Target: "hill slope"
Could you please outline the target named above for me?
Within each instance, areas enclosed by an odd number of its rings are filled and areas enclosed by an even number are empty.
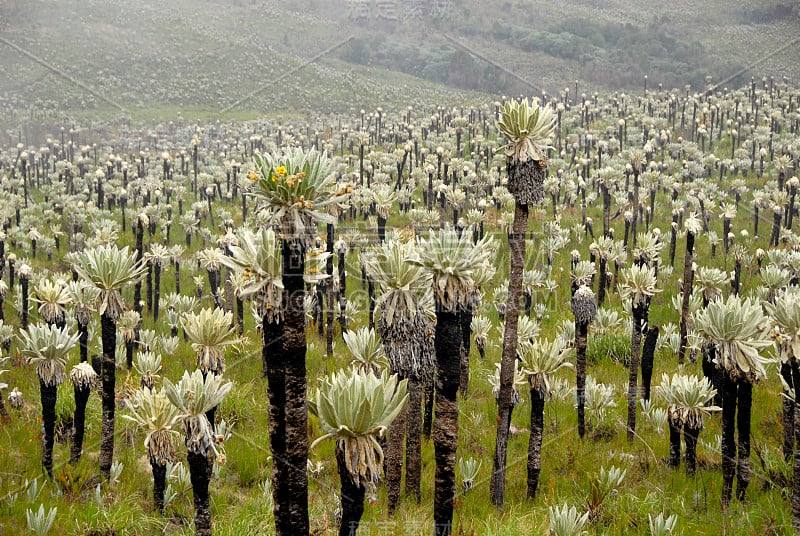
[[[643,75],[649,75],[651,86],[681,87],[688,82],[698,89],[710,74],[712,82],[738,85],[753,75],[796,78],[800,73],[800,46],[790,46],[800,30],[799,9],[784,2],[733,1],[685,2],[603,0],[525,1],[432,0],[428,2],[389,0],[280,0],[271,2],[192,0],[126,2],[121,0],[32,1],[0,4],[0,68],[11,75],[0,80],[0,111],[101,109],[127,114],[156,109],[241,113],[261,113],[279,110],[322,112],[418,102],[443,103],[470,98],[464,89],[499,94],[529,93],[543,89],[552,93],[578,82],[580,93],[590,88],[641,89]]]

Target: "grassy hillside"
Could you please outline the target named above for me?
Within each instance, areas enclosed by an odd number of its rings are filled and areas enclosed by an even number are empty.
[[[578,89],[639,89],[647,73],[653,86],[699,88],[710,79],[735,87],[753,75],[796,78],[800,70],[798,46],[775,52],[797,38],[798,8],[783,1],[715,1],[705,3],[607,0],[569,0],[564,2],[448,0],[413,2],[362,0],[278,0],[270,2],[179,0],[167,3],[102,0],[50,2],[37,1],[0,4],[0,68],[11,75],[0,80],[0,114],[27,109],[31,120],[66,111],[91,110],[151,119],[174,117],[179,109],[199,116],[203,111],[222,118],[250,117],[272,111],[347,111],[352,108],[462,101],[469,96],[461,90],[477,90],[500,95],[543,90],[553,93],[578,82]]]

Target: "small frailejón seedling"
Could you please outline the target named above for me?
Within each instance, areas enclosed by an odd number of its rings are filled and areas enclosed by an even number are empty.
[[[209,410],[218,406],[233,387],[233,383],[224,379],[221,375],[205,374],[200,370],[196,370],[192,373],[185,371],[180,381],[176,385],[168,380],[164,380],[164,394],[183,417],[183,428],[192,485],[195,514],[194,519],[197,536],[210,536],[212,530],[208,488],[214,459],[221,455],[217,448],[217,437],[214,433],[213,428],[206,415]],[[162,422],[168,422],[173,419],[165,417],[171,413],[165,412],[161,418]],[[155,454],[162,459],[166,458],[164,449]]]

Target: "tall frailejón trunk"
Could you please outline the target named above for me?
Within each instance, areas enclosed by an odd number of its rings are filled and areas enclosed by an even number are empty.
[[[43,424],[42,445],[42,465],[49,478],[53,478],[53,459],[52,455],[53,451],[56,414],[57,384],[50,385],[39,379],[40,387],[40,395],[42,407],[42,420]]]
[[[406,496],[411,496],[418,504],[421,498],[421,468],[422,464],[421,447],[422,405],[423,382],[418,378],[411,376],[409,380],[408,388],[409,398],[406,411],[406,473],[405,490]]]
[[[195,453],[190,451],[187,456],[193,493],[193,500],[195,511],[194,520],[195,524],[196,536],[212,536],[212,531],[211,518],[209,502],[209,484],[211,475],[212,465],[207,456],[201,453]]]
[[[789,393],[784,392],[786,396],[782,397],[782,402],[783,410],[782,414],[783,434],[783,452],[785,461],[789,462],[794,454],[795,433],[794,426],[795,403],[788,395]],[[786,384],[790,388],[794,388],[791,366],[788,362],[781,364],[780,371],[781,376]]]
[[[507,449],[513,405],[512,395],[513,389],[514,362],[516,358],[518,337],[517,332],[520,306],[519,299],[522,293],[522,280],[525,258],[525,236],[528,220],[528,206],[516,203],[512,232],[509,238],[510,260],[510,268],[508,297],[501,363],[500,386],[498,401],[499,412],[493,470],[490,485],[491,503],[498,507],[504,504]]]
[[[136,220],[135,228],[136,238],[135,246],[136,258],[136,262],[140,263],[143,257],[143,246],[144,226],[141,219]],[[133,309],[141,315],[142,311],[141,297],[142,283],[140,278],[134,285]]]
[[[541,451],[544,428],[544,413],[545,395],[542,389],[535,389],[530,389],[531,401],[530,430],[527,464],[527,496],[532,499],[535,498],[539,482],[539,478],[541,466]]]
[[[723,381],[722,431],[722,442],[721,446],[722,460],[723,485],[721,498],[723,511],[726,511],[732,497],[733,483],[736,470],[736,448],[735,437],[737,393],[737,384],[730,378],[729,374],[725,374]]]
[[[575,329],[576,365],[576,389],[578,424],[578,429],[579,437],[583,438],[585,434],[585,396],[586,374],[586,353],[588,333],[588,324],[584,322],[575,322]]]
[[[679,349],[678,362],[682,364],[685,358],[688,336],[689,307],[694,273],[692,269],[695,235],[691,232],[686,232],[686,252],[684,262],[684,271],[682,293],[683,291],[682,300],[680,324],[680,344]]]
[[[157,323],[159,316],[160,297],[161,281],[161,262],[154,263],[154,278],[153,301],[153,318]]]
[[[642,349],[641,361],[643,396],[643,400],[650,400],[652,374],[653,372],[655,352],[660,329],[656,326],[652,326],[647,331]]]
[[[79,341],[80,363],[88,361],[88,340],[89,336],[88,325],[80,322],[77,322],[77,326],[79,334]]]
[[[387,499],[389,515],[393,515],[395,512],[400,499],[402,475],[403,469],[403,445],[405,437],[406,427],[407,407],[401,411],[401,412],[389,426],[388,435],[388,442],[386,452],[386,457]]]
[[[101,439],[99,462],[100,472],[106,479],[110,478],[110,471],[113,459],[114,443],[115,411],[116,351],[116,322],[106,311],[101,317],[102,353],[102,369],[101,373],[102,385],[102,406]]]
[[[695,428],[686,424],[684,427],[684,437],[686,448],[685,452],[686,470],[688,475],[694,475],[696,471],[696,447],[698,440],[699,434],[702,428],[699,427]]]
[[[460,377],[460,354],[461,334],[458,311],[444,310],[441,304],[437,304],[437,322],[435,334],[435,347],[437,366],[435,416],[433,426],[433,435],[435,454],[434,531],[437,536],[450,536],[452,529],[453,510],[456,489],[455,480],[455,471],[458,434],[458,416],[457,395]]]
[[[307,465],[308,455],[308,418],[306,402],[307,391],[305,317],[303,303],[305,288],[303,279],[305,249],[299,242],[286,240],[283,244],[282,260],[283,266],[283,306],[284,314],[281,339],[275,356],[276,364],[284,369],[284,408],[285,455],[281,459],[274,457],[276,479],[285,483],[281,494],[275,496],[275,508],[276,531],[279,536],[309,534]]]
[[[356,484],[353,480],[346,466],[345,450],[337,445],[336,450],[337,465],[341,486],[341,494],[342,516],[340,523],[339,536],[355,536],[364,510],[364,501],[366,490],[363,483]]]
[[[166,480],[167,465],[160,463],[156,458],[152,457],[150,459],[150,463],[153,474],[154,484],[153,490],[154,496],[154,505],[156,510],[163,513],[164,509],[164,496]]]
[[[470,368],[471,332],[471,324],[473,316],[473,309],[472,304],[468,301],[460,312],[460,319],[462,336],[461,351],[461,366],[459,387],[459,391],[462,397],[467,395],[469,388]]]
[[[269,430],[271,454],[274,459],[271,476],[274,514],[277,528],[281,518],[289,508],[286,504],[287,488],[284,465],[277,463],[277,460],[285,460],[286,446],[286,420],[285,415],[286,403],[285,380],[285,364],[280,358],[282,342],[281,338],[283,330],[281,323],[269,321],[265,314],[262,321],[262,333],[263,337],[262,352],[263,375],[267,378],[268,384],[269,410]],[[282,525],[283,530],[290,529]]]
[[[667,464],[671,467],[676,468],[680,466],[681,442],[681,422],[679,418],[675,417],[675,418],[670,414],[668,418],[669,434],[669,450],[670,456]]]
[[[636,422],[636,409],[638,394],[638,377],[640,362],[642,331],[642,322],[646,314],[646,305],[639,303],[634,303],[632,310],[632,336],[631,357],[629,367],[629,381],[627,395],[627,438],[629,442],[633,441],[635,432]]]
[[[748,485],[751,477],[752,471],[750,461],[750,433],[752,398],[752,384],[746,381],[741,381],[738,386],[737,399],[737,483],[736,496],[740,501],[744,501]]]
[[[800,532],[800,405],[795,397],[794,405],[793,424],[794,436],[793,467],[793,480],[791,504],[793,517],[792,524],[795,533]],[[790,363],[791,369],[791,373],[794,385],[800,385],[800,367],[796,358],[792,358]]]
[[[71,445],[70,459],[70,463],[75,463],[81,458],[85,429],[85,416],[87,403],[91,392],[91,388],[80,385],[74,385],[74,396],[76,406],[73,419],[73,429]]]

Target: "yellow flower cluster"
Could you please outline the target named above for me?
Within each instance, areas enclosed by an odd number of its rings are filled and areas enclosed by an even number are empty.
[[[249,170],[247,173],[247,178],[253,183],[257,182],[259,179],[259,175],[253,170]]]
[[[307,174],[304,172],[300,172],[294,175],[286,176],[286,169],[284,166],[280,166],[275,169],[275,173],[271,177],[272,183],[278,183],[279,181],[283,181],[285,185],[291,188],[295,187]]]

